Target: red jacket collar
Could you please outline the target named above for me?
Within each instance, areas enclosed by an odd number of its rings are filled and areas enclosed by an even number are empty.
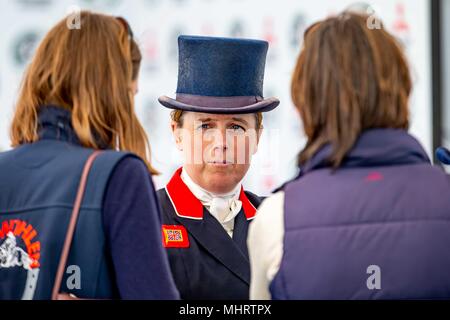
[[[203,205],[194,195],[186,185],[181,178],[181,174],[182,168],[179,168],[174,174],[165,188],[168,196],[173,206],[176,213],[179,217],[201,220],[203,217]],[[250,220],[254,218],[256,213],[256,209],[245,194],[243,187],[242,186],[240,193],[239,199],[242,203],[242,207],[247,220]]]

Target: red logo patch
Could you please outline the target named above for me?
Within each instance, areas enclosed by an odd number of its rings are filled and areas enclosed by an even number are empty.
[[[184,226],[180,225],[162,225],[162,236],[163,246],[167,248],[189,248],[189,241],[187,232]]]

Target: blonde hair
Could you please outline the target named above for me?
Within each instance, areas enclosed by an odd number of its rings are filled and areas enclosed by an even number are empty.
[[[158,173],[151,165],[150,147],[146,133],[136,115],[134,107],[134,96],[131,88],[132,82],[137,78],[141,57],[139,49],[122,22],[111,16],[81,11],[81,29],[68,29],[65,18],[49,31],[39,46],[35,55],[25,74],[11,126],[10,135],[13,147],[26,143],[38,141],[38,112],[41,105],[54,104],[71,111],[73,127],[82,145],[89,148],[97,149],[105,145],[112,149],[132,152],[141,157],[152,174]]]

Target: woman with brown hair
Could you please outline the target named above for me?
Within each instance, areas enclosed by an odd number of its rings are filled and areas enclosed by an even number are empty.
[[[410,73],[403,51],[397,41],[383,27],[372,29],[367,26],[367,16],[346,12],[313,25],[305,32],[303,48],[298,58],[292,81],[292,99],[302,119],[307,142],[299,157],[300,175],[263,203],[249,231],[248,243],[252,269],[251,299],[357,299],[450,298],[450,293],[450,222],[450,182],[448,176],[439,169],[432,166],[420,143],[408,134],[408,100],[411,89]]]
[[[0,242],[1,246],[0,299],[47,299],[51,297],[63,245],[83,167],[95,150],[102,150],[90,170],[60,290],[82,298],[171,299],[179,297],[170,272],[167,257],[161,245],[160,230],[160,216],[151,175],[156,173],[150,162],[150,149],[146,134],[135,113],[134,102],[141,56],[128,23],[122,18],[81,11],[81,29],[68,29],[65,18],[52,28],[42,41],[25,75],[11,127],[12,150],[0,154]]]

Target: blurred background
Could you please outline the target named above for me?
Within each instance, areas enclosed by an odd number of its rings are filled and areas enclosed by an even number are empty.
[[[169,126],[169,110],[158,104],[157,98],[162,95],[174,96],[177,82],[178,55],[177,36],[183,34],[265,39],[270,43],[266,66],[264,89],[265,97],[274,96],[281,100],[281,104],[275,111],[263,114],[265,128],[257,155],[253,159],[252,166],[244,182],[245,188],[264,196],[297,173],[296,158],[305,141],[300,120],[292,104],[289,93],[291,74],[301,46],[303,31],[313,22],[351,7],[381,18],[386,28],[398,38],[406,50],[414,82],[414,89],[410,100],[411,122],[410,132],[423,144],[430,157],[434,158],[434,149],[440,145],[450,146],[450,0],[375,0],[362,3],[348,0],[128,0],[0,0],[0,150],[10,149],[8,130],[23,73],[41,39],[52,26],[76,7],[125,17],[129,22],[144,54],[140,78],[140,90],[136,98],[137,112],[149,136],[153,154],[153,164],[162,174],[154,179],[157,187],[163,187],[182,160],[174,145]]]

